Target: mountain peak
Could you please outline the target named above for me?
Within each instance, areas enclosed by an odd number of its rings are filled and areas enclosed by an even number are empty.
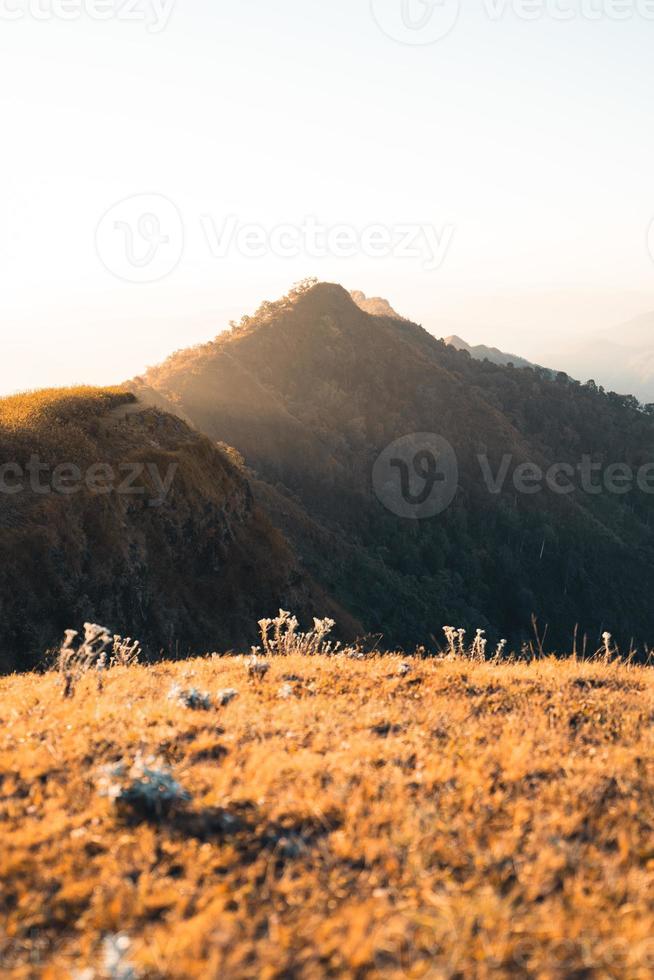
[[[369,314],[377,316],[385,316],[400,320],[404,318],[399,315],[385,298],[379,297],[366,297],[365,293],[361,291],[356,290],[349,292],[352,299],[360,309]]]
[[[368,632],[383,632],[388,643],[420,643],[438,619],[491,630],[491,616],[499,636],[514,636],[521,644],[534,610],[562,643],[578,621],[589,636],[609,621],[617,637],[635,624],[646,635],[654,621],[646,600],[653,541],[649,497],[601,496],[541,492],[538,498],[516,492],[514,478],[521,463],[536,461],[544,474],[560,460],[574,468],[580,452],[594,451],[611,460],[646,458],[653,438],[651,423],[632,408],[587,387],[555,381],[549,371],[508,370],[503,363],[521,367],[520,359],[479,344],[466,355],[453,348],[470,346],[458,336],[449,337],[450,349],[414,322],[364,312],[359,305],[370,301],[335,284],[306,280],[276,302],[268,302],[223,338],[148,375],[150,399],[181,415],[216,442],[235,447],[247,466],[255,498],[313,581]],[[421,472],[415,464],[435,454],[421,443],[426,433],[445,441],[456,455],[458,472],[452,503],[429,517],[405,509],[425,491],[424,482],[406,483]],[[507,454],[513,467],[495,494],[485,479]],[[460,555],[476,555],[462,573]],[[616,592],[614,568],[626,569]],[[621,535],[609,533],[614,519]],[[562,598],[560,581],[569,582]]]
[[[296,303],[304,308],[308,307],[315,310],[319,308],[332,309],[351,309],[354,305],[351,295],[344,287],[337,283],[327,282],[316,282],[316,283],[289,295],[294,298]]]
[[[467,342],[457,335],[452,335],[444,339],[444,343],[449,346],[453,347],[457,350],[463,350],[470,351],[471,349],[470,345]]]

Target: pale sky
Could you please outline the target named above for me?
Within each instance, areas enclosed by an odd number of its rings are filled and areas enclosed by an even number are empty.
[[[654,2],[636,0],[544,0],[539,17],[527,20],[517,0],[465,0],[447,35],[429,44],[428,32],[456,14],[456,0],[444,0],[431,12],[422,0],[407,0],[414,27],[402,27],[402,0],[159,0],[10,0],[0,0],[0,322],[2,330],[0,392],[67,383],[110,383],[131,377],[175,349],[207,339],[266,298],[274,299],[308,274],[388,298],[396,308],[440,336],[457,331],[472,342],[490,343],[539,360],[574,337],[654,309],[654,261],[647,246],[654,213]],[[325,233],[313,242],[306,231],[307,219]],[[412,255],[401,255],[408,228],[412,233]],[[146,20],[127,18],[132,8]]]

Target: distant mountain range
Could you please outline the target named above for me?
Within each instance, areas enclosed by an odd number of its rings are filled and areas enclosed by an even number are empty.
[[[483,345],[472,346],[455,334],[444,338],[444,343],[457,350],[466,352],[476,360],[487,360],[492,363],[505,366],[512,364],[516,367],[535,367],[536,365],[525,359],[513,354],[508,354],[496,348]],[[393,308],[387,299],[379,297],[369,298],[361,291],[352,291],[350,295],[359,308],[370,314],[378,316],[384,316],[400,320],[405,320]]]
[[[644,403],[654,403],[654,311],[633,319],[610,330],[601,332],[563,352],[566,369],[577,376],[594,379],[606,389],[635,395]]]
[[[533,363],[525,359],[512,354],[506,353],[494,347],[488,347],[484,345],[480,345],[472,346],[457,335],[452,335],[444,339],[446,344],[453,347],[457,350],[466,352],[472,357],[477,360],[487,360],[492,363],[504,366],[512,364],[516,367],[536,367]]]
[[[581,381],[593,380],[607,391],[615,391],[622,394],[632,394],[645,404],[654,403],[654,312],[643,315],[609,330],[602,331],[567,346],[563,344],[556,353],[557,367]],[[473,358],[503,365],[512,364],[516,367],[537,366],[525,358],[483,345],[471,345],[456,334],[445,338],[445,342],[459,350],[467,351]],[[554,366],[549,365],[554,373]]]

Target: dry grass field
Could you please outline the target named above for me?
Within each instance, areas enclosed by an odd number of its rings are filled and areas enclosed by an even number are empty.
[[[651,978],[654,972],[654,673],[648,668],[549,659],[504,665],[381,655],[361,661],[345,656],[274,657],[266,677],[249,677],[245,657],[219,657],[107,670],[101,692],[93,674],[84,675],[72,699],[63,700],[58,674],[15,676],[0,681],[0,963],[3,977],[217,978],[435,977]],[[177,802],[162,795],[150,811],[124,791],[131,780],[155,778],[129,769],[137,760],[161,776]],[[208,709],[185,707],[172,686],[210,693]],[[217,691],[232,688],[239,693],[229,704],[217,705]]]

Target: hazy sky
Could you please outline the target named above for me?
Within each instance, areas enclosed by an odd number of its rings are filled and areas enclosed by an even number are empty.
[[[319,0],[0,0],[0,241],[2,349],[0,391],[82,381],[111,382],[133,375],[173,350],[212,336],[228,323],[308,274],[388,297],[396,308],[441,335],[457,330],[473,342],[492,342],[533,358],[596,325],[599,329],[654,308],[654,261],[648,249],[648,230],[654,216],[654,1],[635,0],[545,0],[533,20],[516,0],[442,0],[432,8],[416,0]]]

